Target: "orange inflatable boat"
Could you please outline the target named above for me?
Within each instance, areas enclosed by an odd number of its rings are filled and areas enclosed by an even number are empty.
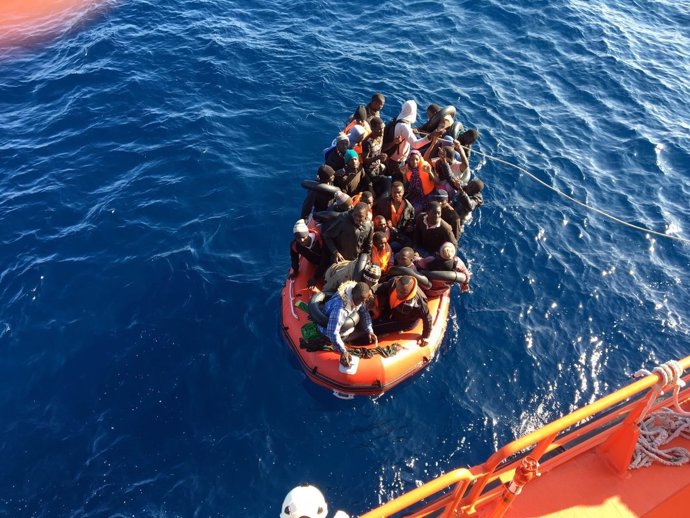
[[[301,257],[299,274],[294,280],[287,279],[282,291],[282,329],[287,341],[299,360],[307,376],[316,383],[332,390],[337,397],[350,399],[356,395],[375,396],[380,395],[417,373],[433,360],[442,342],[446,327],[449,309],[450,289],[446,290],[440,297],[427,301],[432,318],[432,331],[426,346],[421,346],[422,324],[421,320],[410,330],[378,336],[378,344],[347,347],[353,358],[351,368],[344,368],[339,361],[340,355],[329,343],[320,348],[314,348],[305,339],[314,328],[306,309],[314,291],[307,286],[307,281],[313,273],[315,267]]]

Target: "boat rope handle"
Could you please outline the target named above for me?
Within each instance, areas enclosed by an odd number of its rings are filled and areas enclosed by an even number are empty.
[[[333,390],[333,396],[334,396],[339,399],[344,400],[351,400],[355,398],[354,394],[345,393],[335,390]]]
[[[679,402],[679,390],[686,385],[681,377],[683,373],[683,367],[676,361],[669,361],[655,368],[652,372],[643,369],[632,375],[636,378],[657,373],[661,378],[654,388],[656,394],[649,398],[647,405],[638,421],[640,434],[628,469],[636,469],[649,466],[655,461],[664,465],[673,466],[681,465],[690,462],[690,451],[683,447],[661,448],[679,436],[690,440],[690,412],[683,411]],[[673,400],[675,411],[669,408],[665,408],[647,415],[647,413],[659,394],[672,387],[673,389]]]
[[[290,279],[289,283],[289,287],[290,305],[291,312],[295,320],[298,320],[298,317],[295,311],[294,306],[294,279]]]
[[[599,214],[615,222],[633,229],[661,237],[678,241],[685,243],[690,243],[690,239],[681,236],[677,236],[653,230],[630,223],[600,209],[592,206],[586,203],[576,199],[560,190],[550,185],[539,178],[522,167],[502,159],[477,150],[473,148],[472,152],[482,155],[484,157],[514,168],[525,174],[533,180],[550,190],[574,203]]]

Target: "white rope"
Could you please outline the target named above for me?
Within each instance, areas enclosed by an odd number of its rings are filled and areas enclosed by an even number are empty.
[[[690,439],[690,413],[681,409],[679,401],[679,392],[681,387],[685,386],[685,382],[681,378],[684,368],[676,361],[670,361],[655,368],[653,372],[661,376],[661,381],[654,386],[655,393],[649,397],[647,406],[642,413],[638,421],[640,434],[629,469],[636,469],[648,466],[655,462],[670,466],[678,466],[690,462],[690,451],[683,447],[661,448],[678,437]],[[672,387],[673,391],[673,402],[675,411],[669,408],[664,408],[647,416],[647,413],[659,394]],[[634,373],[634,377],[638,377],[653,374],[645,369]]]
[[[690,239],[661,232],[648,229],[644,227],[633,224],[616,217],[609,213],[580,201],[552,186],[548,184],[527,170],[517,165],[496,157],[487,154],[473,148],[472,152],[477,153],[487,158],[514,168],[522,172],[535,181],[550,190],[574,203],[599,214],[613,221],[633,229],[664,238],[671,239],[690,244]]]

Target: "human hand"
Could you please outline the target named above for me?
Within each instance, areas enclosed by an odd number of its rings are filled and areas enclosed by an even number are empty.
[[[382,162],[384,162],[387,160],[388,156],[386,153],[381,153],[378,155],[378,159]]]
[[[378,346],[378,338],[376,334],[372,332],[371,332],[369,333],[368,334],[368,338],[370,343],[373,343]]]
[[[314,288],[316,284],[316,280],[314,277],[310,277],[307,282],[307,286],[310,288]]]
[[[427,338],[421,338],[419,342],[419,346],[421,347],[425,347],[429,345],[429,339]]]
[[[349,352],[346,351],[341,354],[340,359],[340,364],[347,368],[351,367],[351,356]]]
[[[342,255],[340,252],[336,252],[335,257],[335,262],[338,263],[342,262],[346,260]]]

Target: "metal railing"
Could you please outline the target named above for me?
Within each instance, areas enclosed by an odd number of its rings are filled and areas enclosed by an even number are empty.
[[[626,471],[639,435],[638,423],[647,413],[671,404],[670,395],[661,398],[663,379],[662,374],[652,373],[617,391],[602,398],[508,444],[489,457],[486,462],[471,469],[458,469],[443,475],[379,507],[360,516],[360,518],[385,518],[395,516],[418,518],[430,516],[448,518],[476,516],[480,514],[496,518],[502,516],[525,483],[529,483],[530,477],[525,478],[525,465],[542,461],[540,471],[546,472],[585,452],[595,448],[615,472],[622,473]],[[690,366],[690,355],[678,362],[685,373]],[[680,393],[680,401],[688,399],[689,386]]]

